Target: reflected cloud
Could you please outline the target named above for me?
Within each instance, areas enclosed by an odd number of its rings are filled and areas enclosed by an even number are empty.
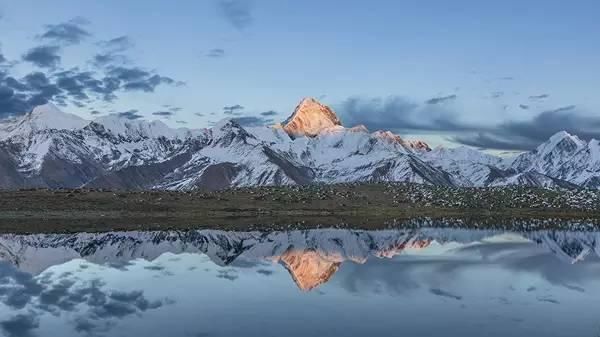
[[[460,296],[456,295],[444,290],[436,288],[432,288],[428,291],[431,293],[435,295],[452,299],[457,300],[462,300],[462,296]]]
[[[222,279],[226,279],[227,280],[232,281],[236,280],[239,276],[237,274],[237,270],[233,269],[227,269],[225,270],[219,270],[217,273],[217,277]]]
[[[85,282],[79,281],[75,278],[67,279],[73,275],[69,272],[63,273],[55,278],[51,272],[35,277],[30,274],[16,270],[13,266],[5,263],[0,263],[0,302],[14,310],[27,310],[27,315],[19,314],[8,320],[0,322],[2,329],[10,336],[28,336],[32,330],[39,326],[39,317],[47,313],[59,317],[62,313],[69,312],[76,316],[73,321],[75,330],[84,332],[105,331],[110,327],[114,319],[121,319],[128,316],[140,314],[150,310],[158,309],[170,301],[164,300],[150,300],[145,297],[143,291],[137,290],[128,292],[106,289],[106,285],[101,279],[95,279]]]
[[[269,276],[273,274],[274,272],[270,270],[263,269],[259,269],[258,271],[257,269],[257,273],[262,275]]]

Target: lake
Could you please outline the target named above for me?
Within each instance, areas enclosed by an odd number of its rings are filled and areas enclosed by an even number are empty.
[[[267,232],[231,232],[215,230],[16,235],[0,234],[0,336],[143,336],[147,337],[180,336],[198,337],[203,336],[464,336],[596,337],[600,335],[600,231],[537,231],[520,233],[499,231],[424,228],[377,230],[320,229]]]

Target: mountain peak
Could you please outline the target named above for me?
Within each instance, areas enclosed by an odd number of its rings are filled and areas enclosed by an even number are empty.
[[[557,150],[561,152],[567,152],[571,153],[583,146],[585,146],[585,142],[578,137],[571,134],[565,131],[561,131],[556,133],[546,142],[540,145],[537,149],[538,153],[545,154]]]
[[[341,122],[335,113],[332,109],[322,104],[313,98],[304,98],[295,109],[293,113],[283,124],[284,129],[291,137],[299,137],[306,136],[313,137],[317,135],[323,130],[337,126],[341,126]]]
[[[71,130],[80,129],[86,126],[90,122],[76,115],[64,112],[51,103],[37,106],[29,113],[25,115],[18,120],[18,123],[10,133],[11,136],[28,134],[31,132],[50,129],[63,130]]]
[[[64,114],[60,109],[53,104],[51,103],[48,103],[34,107],[32,111],[31,110],[31,115],[35,115],[36,116],[40,115],[57,114]]]
[[[559,141],[566,138],[577,138],[566,131],[563,130],[556,133],[550,137],[550,141]]]
[[[163,122],[159,120],[149,121],[141,119],[132,120],[117,114],[110,114],[95,119],[94,122],[101,125],[115,135],[119,135],[137,140],[148,138],[157,138],[164,137],[168,139],[173,139],[180,138],[182,139],[202,133],[198,130],[182,128],[175,129],[171,128]]]

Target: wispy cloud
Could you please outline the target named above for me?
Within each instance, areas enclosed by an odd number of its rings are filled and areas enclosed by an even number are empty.
[[[39,36],[40,39],[51,41],[58,44],[63,44],[67,45],[78,44],[91,35],[83,26],[89,23],[86,19],[79,17],[63,23],[49,25],[45,25],[46,31]]]
[[[144,117],[137,112],[140,112],[136,109],[132,109],[127,111],[117,113],[118,116],[124,118],[131,120],[134,120],[143,118]]]
[[[437,97],[432,98],[425,101],[426,104],[439,104],[447,102],[456,100],[457,96],[457,95],[454,94],[452,95]]]
[[[170,117],[174,115],[174,113],[170,111],[157,111],[152,113],[152,115],[156,116],[165,117]]]
[[[254,19],[252,15],[253,4],[253,0],[218,0],[217,3],[218,10],[222,17],[228,22],[235,28],[239,30],[243,30],[252,24]]]
[[[549,96],[548,94],[541,94],[539,95],[535,95],[529,96],[529,99],[532,100],[543,100],[550,97]]]
[[[131,48],[134,46],[134,43],[130,37],[125,35],[116,37],[112,39],[98,42],[99,46],[108,51],[115,52],[122,52]]]
[[[217,48],[209,50],[206,54],[206,56],[212,58],[221,58],[225,56],[225,52],[224,49],[218,48]]]
[[[223,113],[229,115],[239,115],[244,108],[244,107],[238,104],[234,104],[236,105],[227,106],[223,107]]]
[[[247,126],[251,127],[258,126],[263,126],[271,123],[274,121],[271,119],[266,119],[262,117],[250,116],[245,116],[241,117],[237,117],[232,119],[243,126]]]

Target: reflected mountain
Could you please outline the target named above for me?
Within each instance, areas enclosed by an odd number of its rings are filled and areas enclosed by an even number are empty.
[[[298,287],[305,291],[312,290],[329,281],[345,261],[363,265],[368,259],[389,259],[399,255],[455,255],[467,250],[478,250],[482,256],[489,259],[488,251],[497,243],[536,244],[566,263],[576,263],[592,256],[597,258],[600,253],[600,232],[543,231],[516,233],[488,230],[444,229],[424,228],[407,230],[395,229],[375,231],[334,229],[300,230],[269,232],[232,232],[212,230],[101,233],[14,235],[0,235],[0,259],[11,264],[21,271],[36,275],[52,266],[62,264],[74,259],[84,259],[93,263],[114,266],[124,266],[132,260],[139,259],[151,261],[166,253],[194,253],[207,255],[212,262],[219,266],[255,265],[266,262],[278,263],[284,266]]]
[[[600,232],[568,231],[509,232],[488,230],[422,228],[371,231],[340,229],[299,230],[268,232],[233,232],[210,230],[19,235],[0,235],[0,336],[144,336],[148,337],[179,336],[318,336],[341,335],[347,336],[396,335],[399,330],[409,336],[488,336],[493,337],[516,336],[551,337],[594,336],[598,330],[600,261],[598,257]]]

